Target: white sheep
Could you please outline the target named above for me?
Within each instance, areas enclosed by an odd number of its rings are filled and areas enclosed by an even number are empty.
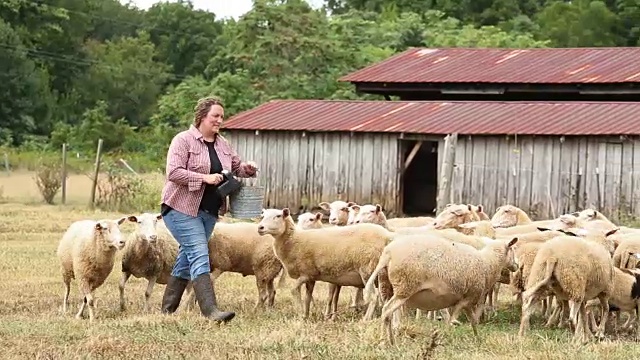
[[[297,223],[298,228],[302,229],[323,228],[322,219],[322,213],[315,213],[307,212],[298,216]]]
[[[70,291],[70,284],[72,279],[77,279],[79,291],[83,296],[83,301],[78,312],[75,317],[80,320],[84,312],[84,308],[88,305],[90,322],[94,321],[94,300],[93,291],[102,285],[113,269],[116,252],[124,247],[126,241],[121,232],[119,227],[128,217],[123,217],[117,220],[108,219],[94,220],[81,220],[73,222],[68,228],[63,235],[57,249],[57,256],[60,262],[65,292],[63,298],[63,313],[66,313]]]
[[[246,222],[226,223],[218,222],[209,240],[209,255],[212,283],[225,272],[241,273],[243,277],[250,275],[255,276],[258,293],[258,297],[253,310],[265,305],[271,308],[274,304],[276,292],[274,285],[275,278],[280,275],[278,287],[282,286],[286,278],[282,264],[273,249],[274,238],[270,236],[259,236],[257,223]],[[195,303],[195,293],[189,290],[187,303],[190,309]]]
[[[273,247],[277,256],[282,262],[288,275],[292,278],[298,280],[292,292],[301,303],[303,312],[303,318],[307,318],[309,314],[309,307],[316,281],[322,281],[341,286],[348,286],[362,288],[372,272],[384,246],[392,240],[394,234],[379,226],[372,224],[356,224],[348,226],[338,226],[319,229],[301,230],[297,229],[292,219],[288,208],[281,209],[265,209],[257,230],[261,236],[270,235],[275,239]],[[371,303],[364,319],[370,318],[373,314],[375,303]],[[300,287],[306,285],[306,297],[302,304]]]
[[[346,225],[349,217],[349,207],[356,205],[354,202],[346,202],[341,200],[337,200],[330,203],[324,202],[319,203],[319,206],[324,210],[329,212],[329,224],[334,225],[342,226]]]
[[[613,290],[609,299],[609,312],[630,312],[630,317],[628,323],[634,318],[636,318],[635,338],[637,342],[640,332],[640,321],[637,320],[640,313],[640,269],[620,269],[614,267],[614,281]],[[587,301],[587,306],[592,307],[597,304],[594,300]],[[640,260],[640,253],[630,253],[629,255]],[[595,324],[593,312],[590,312],[590,323]],[[606,312],[600,316],[609,316]],[[629,326],[626,323],[624,327]]]
[[[609,250],[604,245],[607,236],[612,233],[603,234],[580,232],[585,238],[574,236],[559,236],[549,240],[541,245],[536,254],[526,286],[522,296],[523,305],[519,335],[523,337],[528,326],[533,304],[540,299],[550,288],[559,300],[568,300],[571,307],[570,319],[575,324],[574,341],[582,341],[591,336],[586,320],[586,301],[597,297],[600,301],[603,313],[607,312],[609,307],[608,300],[612,291],[613,277],[613,265]],[[606,324],[606,317],[602,317],[597,335],[603,335]]]
[[[477,325],[484,300],[504,266],[514,271],[516,266],[513,258],[512,245],[516,243],[517,237],[507,242],[499,240],[486,239],[487,245],[479,251],[469,245],[451,241],[433,233],[418,235],[399,235],[384,249],[375,270],[367,282],[364,290],[365,302],[370,303],[375,295],[374,282],[379,272],[386,268],[394,294],[384,305],[382,311],[382,329],[387,331],[389,341],[394,344],[394,337],[390,316],[394,316],[394,328],[397,327],[397,310],[405,303],[410,307],[427,311],[438,310],[452,307],[450,322],[457,317],[460,311],[464,311],[469,319],[475,335],[478,336]]]
[[[156,283],[166,285],[170,276],[178,254],[179,244],[162,223],[157,222],[162,219],[162,214],[143,213],[139,215],[132,215],[128,217],[129,221],[137,224],[136,230],[129,235],[122,253],[122,276],[119,284],[120,306],[122,312],[126,309],[124,295],[125,285],[132,274],[135,278],[146,278],[147,286],[144,296],[144,311],[148,311],[151,296]]]
[[[450,204],[442,210],[436,217],[433,224],[433,228],[440,230],[443,229],[451,228],[468,235],[473,235],[473,230],[465,227],[460,227],[461,224],[472,222],[481,221],[477,213],[474,209],[472,205],[468,204],[467,205],[461,204]]]

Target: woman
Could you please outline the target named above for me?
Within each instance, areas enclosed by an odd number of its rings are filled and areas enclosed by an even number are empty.
[[[255,163],[242,161],[224,138],[218,133],[224,117],[224,110],[221,102],[213,97],[199,99],[194,112],[194,122],[189,129],[181,132],[172,139],[168,152],[166,170],[167,178],[162,195],[162,212],[165,224],[180,245],[178,255],[169,280],[166,286],[162,302],[162,313],[174,313],[178,307],[189,279],[193,282],[193,287],[202,315],[218,321],[229,321],[235,316],[234,312],[221,311],[217,307],[216,297],[210,277],[210,267],[208,251],[208,240],[211,236],[220,210],[226,211],[226,202],[217,191],[217,185],[224,179],[221,173],[225,168],[238,177],[254,177],[257,170]]]

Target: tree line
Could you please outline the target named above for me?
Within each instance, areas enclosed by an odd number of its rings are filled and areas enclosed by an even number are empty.
[[[72,151],[93,151],[98,138],[102,138],[104,151],[112,153],[138,153],[153,158],[165,151],[171,137],[189,123],[194,99],[214,93],[225,101],[227,117],[273,99],[379,99],[374,96],[356,94],[350,84],[336,81],[340,76],[384,59],[409,47],[529,47],[638,46],[640,24],[640,2],[633,0],[588,1],[522,0],[326,0],[323,9],[314,9],[302,0],[255,0],[252,10],[238,20],[220,19],[214,14],[195,9],[189,1],[156,4],[147,10],[140,10],[115,0],[3,0],[0,4],[0,146],[45,151],[57,149],[66,141]]]

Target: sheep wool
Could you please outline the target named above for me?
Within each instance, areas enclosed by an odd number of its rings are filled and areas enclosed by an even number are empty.
[[[288,208],[281,209],[265,209],[257,231],[262,236],[269,235],[274,237],[273,247],[277,256],[283,263],[287,273],[290,277],[297,280],[293,291],[295,296],[300,299],[300,287],[305,283],[307,288],[306,296],[303,304],[303,317],[307,319],[309,312],[309,305],[315,282],[320,281],[331,283],[336,285],[363,288],[365,282],[373,271],[384,246],[393,239],[394,234],[378,225],[365,223],[346,226],[338,226],[319,229],[301,230],[297,229],[292,219]],[[372,303],[367,311],[365,318],[371,317],[373,310]]]
[[[80,308],[75,317],[80,320],[84,312],[86,306],[88,306],[90,321],[93,322],[95,318],[94,311],[94,300],[93,291],[102,285],[113,269],[116,252],[124,247],[125,241],[119,227],[128,217],[123,217],[117,220],[107,219],[97,220],[81,220],[73,222],[68,228],[63,235],[57,249],[57,256],[60,262],[63,281],[65,289],[63,300],[63,313],[66,313],[70,291],[71,280],[77,279],[79,290],[83,296],[83,301]]]

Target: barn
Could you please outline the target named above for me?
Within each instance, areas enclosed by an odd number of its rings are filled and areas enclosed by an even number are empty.
[[[397,60],[402,54],[374,65],[378,69],[364,77],[367,67],[342,79],[354,82],[358,90],[403,98],[399,101],[275,100],[238,114],[226,121],[224,131],[242,157],[259,162],[261,170],[257,183],[265,188],[265,207],[288,207],[302,211],[316,210],[319,202],[340,199],[364,203],[380,203],[391,216],[431,215],[448,202],[483,204],[490,213],[503,203],[511,203],[528,211],[536,218],[555,216],[587,207],[595,207],[614,219],[640,213],[640,159],[640,102],[631,101],[640,79],[640,66],[625,61],[622,69],[606,71],[605,59],[597,63],[598,56],[584,57],[572,65],[582,67],[582,76],[567,75],[569,67],[558,70],[555,84],[546,69],[552,62],[537,58],[541,68],[518,72],[509,63],[515,56],[499,62],[506,54],[487,54],[493,61],[483,60],[480,54],[467,59],[466,68],[486,67],[484,75],[471,73],[457,76],[452,69],[442,69],[429,75],[430,63],[441,63],[448,60],[426,59],[433,51],[419,56],[423,64],[408,66],[417,79],[412,82],[402,74],[408,63]],[[371,84],[394,91],[376,91]],[[490,96],[490,88],[503,87]],[[553,101],[554,89],[561,99]],[[448,90],[452,83],[459,91]],[[518,84],[517,73],[524,77]],[[496,97],[500,91],[505,98]],[[493,62],[494,70],[486,62]]]

